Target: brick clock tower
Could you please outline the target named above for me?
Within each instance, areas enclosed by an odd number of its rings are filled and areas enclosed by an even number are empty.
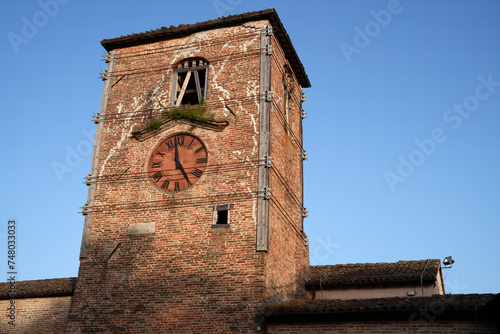
[[[302,147],[303,87],[310,87],[308,77],[274,8],[195,24],[160,29],[101,41],[107,53],[108,69],[102,74],[105,81],[101,110],[95,117],[97,126],[91,172],[87,179],[89,195],[83,211],[85,219],[80,258],[80,268],[66,329],[68,333],[102,332],[107,333],[255,333],[266,331],[259,315],[264,304],[305,296],[304,282],[309,274],[308,242],[303,230],[303,161],[306,155]]]

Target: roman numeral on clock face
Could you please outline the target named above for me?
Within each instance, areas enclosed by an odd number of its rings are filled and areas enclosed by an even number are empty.
[[[195,164],[202,164],[207,163],[207,158],[199,158],[198,160],[197,158]]]
[[[161,162],[152,162],[152,164],[151,168],[160,168],[161,166]]]
[[[180,190],[180,186],[178,181],[175,182],[174,191],[179,191]]]
[[[178,145],[184,147],[184,136],[180,135],[181,136],[177,136],[177,141]]]
[[[165,142],[165,143],[170,151],[171,150],[173,149],[175,145],[173,141],[171,139]]]
[[[199,178],[200,178],[203,172],[200,170],[196,168],[192,171],[192,173],[193,175]]]
[[[157,150],[156,155],[160,155],[163,159],[165,156],[165,154],[159,151],[158,152]]]
[[[166,189],[168,189],[169,183],[170,185],[170,181],[171,180],[167,179],[162,183],[161,188]]]
[[[155,181],[155,182],[159,182],[159,181],[163,176],[163,175],[162,171],[160,171],[156,173],[152,176]]]
[[[201,147],[199,147],[196,151],[195,149],[195,154],[196,154],[202,151],[204,148],[202,145]]]

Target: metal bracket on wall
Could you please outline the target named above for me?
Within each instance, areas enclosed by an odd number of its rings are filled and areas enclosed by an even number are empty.
[[[94,184],[96,180],[97,179],[90,174],[89,173],[86,177],[86,185],[89,186],[92,184]]]
[[[97,124],[101,121],[100,118],[100,113],[95,113],[93,116],[93,120],[95,124]]]
[[[302,160],[306,160],[307,158],[307,154],[306,150],[302,150]]]
[[[88,204],[86,204],[88,203],[84,204],[82,208],[82,212],[81,212],[84,216],[89,214],[91,211],[91,210]]]
[[[101,80],[105,81],[113,76],[109,74],[108,70],[105,70],[101,72],[100,75]]]
[[[271,189],[269,188],[264,188],[263,193],[264,191],[264,196],[263,198],[267,200],[270,200],[271,198]]]
[[[268,36],[272,36],[273,34],[273,27],[271,26],[267,26],[266,29],[266,35]]]
[[[265,161],[265,167],[267,168],[271,168],[272,166],[272,158],[270,156],[266,156]]]
[[[112,54],[109,52],[105,55],[104,60],[106,63],[107,63],[111,61],[112,59]]]
[[[266,91],[265,94],[265,101],[268,102],[272,102],[273,98],[273,94],[274,95],[272,91]]]
[[[273,51],[273,46],[271,45],[267,45],[266,48],[266,55],[272,55]]]

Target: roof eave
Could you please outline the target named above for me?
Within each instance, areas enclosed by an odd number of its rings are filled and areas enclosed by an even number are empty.
[[[268,323],[285,323],[292,322],[297,323],[308,322],[324,322],[333,321],[337,322],[346,321],[357,321],[384,320],[384,321],[409,319],[411,315],[417,312],[421,312],[425,309],[392,309],[370,310],[360,310],[315,312],[277,312],[264,315]],[[447,308],[437,315],[433,320],[475,320],[480,313],[481,317],[479,320],[493,320],[490,316],[486,315],[482,310],[476,310],[473,308]]]

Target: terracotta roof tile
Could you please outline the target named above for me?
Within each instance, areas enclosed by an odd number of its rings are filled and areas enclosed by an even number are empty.
[[[311,276],[307,286],[315,285],[319,285],[321,277],[322,285],[346,285],[353,284],[358,285],[379,283],[402,282],[419,282],[421,273],[425,267],[427,260],[422,260],[418,261],[401,261],[394,263],[366,263],[318,266],[311,266]],[[438,272],[440,268],[440,259],[429,260],[429,262],[422,278],[426,281],[435,281]]]
[[[74,290],[77,278],[57,278],[53,279],[34,280],[26,281],[19,281],[15,282],[15,298],[49,297],[60,296],[69,296],[73,295]],[[10,299],[9,291],[12,285],[8,282],[6,283],[0,283],[0,299]]]
[[[498,295],[492,294],[467,294],[465,295],[438,295],[430,297],[412,297],[402,298],[398,297],[370,299],[336,300],[322,300],[296,299],[283,303],[269,304],[265,306],[264,311],[265,316],[269,319],[286,318],[296,319],[299,314],[335,315],[356,314],[367,313],[379,317],[383,313],[384,317],[389,317],[393,314],[397,314],[406,317],[413,312],[425,310],[438,310],[440,315],[447,315],[451,312],[463,314],[467,312],[471,314],[481,309],[494,299],[498,299]],[[363,317],[367,315],[360,315]]]
[[[276,313],[291,312],[344,312],[366,310],[415,310],[435,307],[438,303],[442,308],[455,309],[468,309],[484,306],[496,296],[495,294],[461,294],[459,295],[437,295],[429,297],[396,297],[386,298],[364,299],[340,300],[341,299],[327,300],[294,299],[284,303],[270,304],[266,305],[266,309]]]

